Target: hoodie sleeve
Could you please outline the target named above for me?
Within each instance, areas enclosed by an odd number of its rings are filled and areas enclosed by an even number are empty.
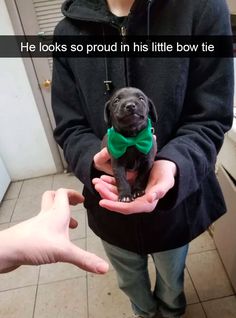
[[[158,153],[157,160],[162,159],[166,159],[175,162],[177,166],[178,172],[175,185],[159,203],[158,206],[162,209],[171,209],[178,205],[190,195],[198,190],[201,183],[208,174],[214,172],[216,159],[217,154],[221,147],[223,142],[225,132],[231,128],[233,116],[233,58],[195,58],[190,61],[188,85],[181,120],[173,139],[168,142]],[[227,7],[224,0],[206,0],[195,30],[195,35],[230,35],[231,31],[229,15]]]
[[[53,70],[52,93],[52,107],[56,123],[56,127],[54,131],[54,137],[63,150],[65,158],[69,166],[76,175],[90,191],[94,191],[91,183],[93,167],[93,158],[96,153],[100,151],[101,147],[101,140],[96,137],[89,125],[83,112],[83,100],[82,93],[77,89],[72,72],[71,72],[66,60],[62,58],[54,58]],[[80,102],[81,107],[77,107]]]

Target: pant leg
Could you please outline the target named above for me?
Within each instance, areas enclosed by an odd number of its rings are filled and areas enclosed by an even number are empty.
[[[167,251],[152,254],[156,269],[157,273],[157,279],[155,288],[154,293],[158,301],[158,306],[159,310],[164,317],[180,317],[185,311],[186,305],[186,301],[184,291],[184,275],[185,263],[188,250],[188,245]]]
[[[119,288],[128,296],[131,302],[134,313],[143,317],[152,317],[155,315],[157,308],[157,302],[151,290],[151,285],[147,267],[148,255],[140,255],[120,248],[110,244],[104,241],[102,241],[104,247],[107,255],[115,270],[117,275]]]

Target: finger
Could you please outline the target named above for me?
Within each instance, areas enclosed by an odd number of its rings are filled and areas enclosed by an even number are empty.
[[[82,202],[83,202],[83,196],[78,193],[77,191],[70,189],[66,189],[60,188],[62,189],[57,190],[55,196],[54,203],[54,207],[57,212],[59,218],[60,216],[62,217],[69,220],[70,214],[70,203],[76,204]]]
[[[107,161],[110,160],[110,155],[106,147],[104,147],[101,151],[94,156],[94,161],[95,163],[100,165],[101,164],[102,164]]]
[[[96,184],[95,185],[95,190],[100,194],[101,198],[103,198],[109,200],[116,201],[118,200],[118,196],[117,194],[113,192],[103,184],[101,182]]]
[[[41,210],[45,211],[50,209],[51,208],[52,208],[54,201],[55,195],[55,191],[48,191],[44,192],[42,197],[41,204]]]
[[[71,218],[71,215],[70,204],[75,205],[79,203],[83,202],[84,198],[80,193],[74,190],[70,189],[65,189],[61,188],[55,192],[55,196],[53,206],[54,211],[56,212],[55,215],[56,220],[58,227],[60,224],[60,227],[68,232],[69,227],[73,229],[77,227],[78,226],[78,222],[73,218]]]
[[[62,188],[58,190],[57,189],[55,196],[55,208],[59,210],[69,207],[69,201],[68,190],[66,189],[62,189]]]
[[[111,200],[107,199],[102,199],[101,201],[100,199],[99,205],[104,208],[111,211],[116,212],[123,214],[127,214],[125,215],[131,214],[130,207],[131,204],[133,203],[124,203]],[[133,207],[131,206],[131,208]]]
[[[138,199],[135,200],[129,203],[117,202],[111,200],[103,199],[99,201],[99,203],[101,207],[111,211],[120,213],[126,215],[134,214],[137,213],[150,212],[154,209],[156,205],[155,203],[151,204],[147,202],[143,202]]]
[[[106,175],[102,175],[100,178],[104,181],[111,184],[116,185],[116,181],[114,177]]]
[[[116,181],[114,177],[106,175],[103,175],[99,178],[106,182],[111,184],[116,185]],[[129,171],[128,171],[126,175],[127,180],[132,183],[134,182],[137,176],[137,172]]]
[[[75,229],[78,225],[78,221],[75,219],[71,217],[70,220],[69,226],[71,229]]]
[[[72,243],[71,242],[63,261],[68,262],[77,266],[82,269],[93,273],[102,274],[106,273],[108,271],[109,267],[108,263],[99,257],[78,247]]]
[[[93,186],[100,185],[106,188],[110,191],[117,195],[118,195],[118,192],[117,187],[112,184],[105,182],[100,178],[94,178],[92,181],[92,183],[95,185]]]
[[[99,169],[100,169],[100,168],[105,166],[107,162],[110,162],[110,156],[108,152],[106,147],[102,149],[99,153],[95,154],[94,159],[95,167]],[[110,168],[110,163],[109,166]]]
[[[170,185],[166,183],[162,182],[164,183],[159,183],[156,185],[151,187],[147,192],[147,198],[148,202],[152,203],[153,201],[162,199],[165,195],[170,189]]]
[[[105,147],[98,153],[94,156],[94,163],[97,170],[102,171],[111,175],[113,174],[113,172],[111,166],[110,159],[110,155],[106,147]]]
[[[84,197],[80,193],[76,191],[71,189],[67,189],[67,192],[69,200],[69,204],[74,206],[75,205],[76,205],[83,202],[84,201]]]
[[[66,204],[77,205],[78,203],[82,203],[84,201],[84,197],[78,192],[74,190],[70,189],[67,189],[61,188],[57,190],[55,194],[55,205],[58,207],[68,205]]]

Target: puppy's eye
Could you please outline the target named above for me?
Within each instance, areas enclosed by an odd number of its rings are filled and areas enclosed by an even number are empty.
[[[142,101],[144,101],[144,97],[143,96],[139,96],[139,99]]]
[[[119,98],[115,98],[114,102],[112,103],[117,104],[118,103],[120,99]]]

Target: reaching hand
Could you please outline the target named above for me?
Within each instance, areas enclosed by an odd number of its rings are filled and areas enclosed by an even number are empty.
[[[69,238],[69,227],[74,228],[78,226],[77,221],[71,218],[70,205],[76,205],[83,202],[83,197],[77,192],[73,190],[60,189],[57,191],[49,191],[45,192],[42,198],[41,209],[40,213],[36,216],[28,220],[1,232],[0,233],[0,272],[6,272],[14,269],[21,265],[36,265],[60,262],[67,262],[75,265],[87,271],[98,273],[105,273],[108,269],[108,264],[100,258],[93,254],[83,250],[72,243]]]
[[[149,212],[153,211],[159,199],[163,198],[168,191],[174,186],[175,182],[175,177],[177,169],[175,163],[167,160],[159,160],[154,162],[153,168],[152,168],[147,186],[145,191],[145,195],[139,197],[133,201],[128,203],[118,202],[118,194],[116,184],[114,177],[106,176],[105,175],[98,178],[93,179],[93,183],[97,192],[99,193],[102,198],[99,203],[102,207],[112,211],[117,212],[124,214],[132,214],[136,213]]]

